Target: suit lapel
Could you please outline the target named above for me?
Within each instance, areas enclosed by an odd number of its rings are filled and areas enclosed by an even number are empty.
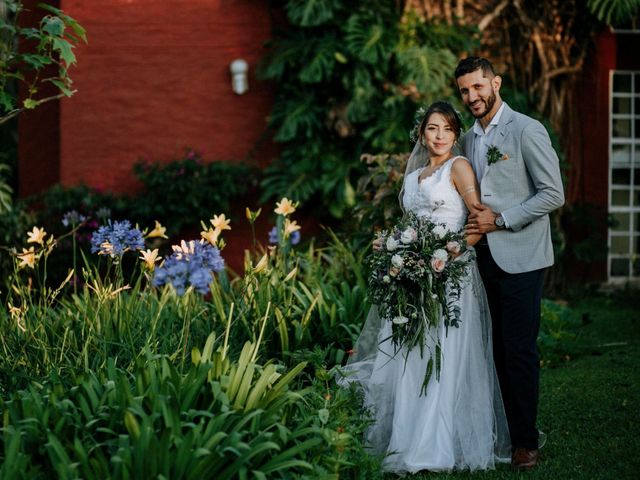
[[[502,151],[502,146],[509,132],[510,124],[513,120],[513,111],[505,102],[504,109],[500,118],[500,120],[497,126],[497,130],[495,134],[493,139],[493,143],[498,149],[498,150]]]
[[[498,124],[495,128],[497,129],[493,137],[491,145],[495,146],[502,153],[502,147],[510,130],[510,124],[513,120],[513,110],[504,102],[504,108]],[[490,173],[492,169],[492,165],[487,165],[484,177],[481,184],[484,184],[484,181]]]

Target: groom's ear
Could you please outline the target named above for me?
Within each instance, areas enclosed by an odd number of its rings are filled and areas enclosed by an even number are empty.
[[[502,81],[502,77],[499,75],[495,75],[491,81],[492,86],[494,89],[495,90],[499,91],[501,86]]]

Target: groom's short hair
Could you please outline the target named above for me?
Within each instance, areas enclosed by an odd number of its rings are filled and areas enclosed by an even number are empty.
[[[481,69],[485,77],[493,78],[496,74],[491,62],[485,58],[471,56],[460,60],[455,71],[455,76],[456,80],[462,76],[476,71]]]

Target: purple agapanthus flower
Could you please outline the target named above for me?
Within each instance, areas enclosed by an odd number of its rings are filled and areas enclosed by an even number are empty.
[[[171,283],[179,295],[183,295],[189,286],[193,286],[195,290],[202,294],[208,293],[213,274],[224,269],[224,260],[220,254],[220,250],[207,242],[199,241],[192,241],[187,243],[183,241],[181,247],[174,247],[174,253],[159,267],[155,269],[154,277],[152,282],[154,286],[160,286]]]
[[[278,231],[276,226],[275,226],[269,231],[268,235],[268,239],[269,243],[273,245],[278,244]]]
[[[83,223],[86,219],[86,217],[75,210],[71,210],[64,214],[62,218],[62,222],[63,226],[67,227],[70,225],[74,226]]]
[[[269,232],[268,236],[270,236],[268,240],[270,244],[275,245],[279,243],[278,238],[278,231],[275,225]],[[289,238],[291,245],[296,245],[300,242],[301,236],[299,231],[295,231],[291,233]]]
[[[102,226],[92,235],[91,242],[91,253],[107,254],[113,257],[118,256],[122,256],[128,250],[140,250],[144,248],[144,239],[140,230],[136,228],[131,228],[131,224],[128,220],[112,222],[110,219],[107,224]]]

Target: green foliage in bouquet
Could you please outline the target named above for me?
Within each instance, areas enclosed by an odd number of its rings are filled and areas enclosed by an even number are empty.
[[[471,252],[467,252],[464,234],[455,232],[409,212],[400,222],[389,231],[382,231],[375,240],[376,245],[370,258],[371,272],[369,279],[369,294],[371,302],[377,306],[379,317],[392,322],[392,339],[396,352],[408,358],[408,352],[417,347],[423,357],[425,347],[430,350],[425,376],[421,392],[426,392],[427,385],[433,371],[439,379],[441,363],[440,346],[440,330],[443,326],[446,332],[449,327],[459,327],[460,310],[456,303],[460,295],[463,279],[467,274],[467,266],[472,259]]]
[[[269,125],[275,130],[275,140],[283,144],[280,158],[267,169],[263,185],[265,198],[283,194],[304,201],[313,198],[332,215],[341,218],[354,203],[353,175],[362,168],[357,159],[366,151],[400,152],[409,150],[409,131],[417,105],[430,102],[438,97],[458,101],[452,89],[451,73],[461,52],[472,51],[477,44],[474,27],[429,22],[410,13],[404,14],[396,1],[386,0],[348,2],[342,1],[289,0],[283,1],[289,22],[288,29],[276,31],[262,69],[262,76],[273,81],[278,86]]]

